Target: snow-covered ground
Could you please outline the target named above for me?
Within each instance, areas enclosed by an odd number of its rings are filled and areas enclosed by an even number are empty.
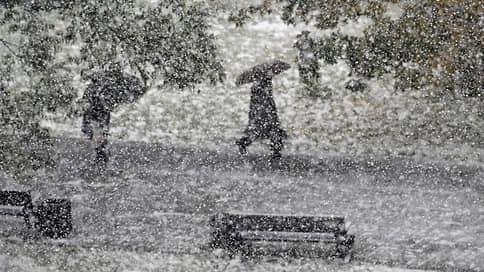
[[[0,178],[0,188],[30,190],[37,201],[46,198],[69,198],[72,202],[74,231],[68,239],[61,240],[21,238],[22,225],[18,223],[3,231],[0,241],[0,263],[5,271],[270,271],[404,271],[411,268],[444,271],[481,271],[484,267],[484,215],[482,193],[482,171],[476,168],[462,167],[449,168],[433,164],[422,164],[406,159],[389,158],[382,160],[368,158],[328,157],[323,159],[301,156],[286,156],[277,168],[267,168],[264,156],[255,155],[241,161],[236,152],[228,150],[195,149],[150,143],[128,142],[113,143],[111,150],[112,158],[106,172],[97,172],[88,165],[93,155],[87,144],[75,139],[60,139],[55,148],[60,164],[56,169],[26,176],[16,182]],[[219,252],[206,249],[210,236],[209,217],[215,213],[232,210],[258,213],[332,215],[345,216],[350,230],[356,237],[353,262],[345,265],[340,259],[313,258],[267,258],[254,262],[228,258]]]

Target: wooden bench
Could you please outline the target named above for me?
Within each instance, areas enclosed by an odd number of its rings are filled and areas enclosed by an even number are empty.
[[[30,193],[25,192],[13,191],[0,191],[0,216],[5,216],[22,217],[27,228],[33,228],[46,236],[53,238],[63,238],[68,236],[72,230],[71,207],[70,201],[66,199],[48,199],[42,202],[38,206],[34,206]]]
[[[314,256],[314,252],[320,249],[325,245],[333,245],[333,256],[341,257],[348,261],[351,256],[350,254],[354,241],[354,235],[349,235],[345,227],[344,217],[320,216],[306,216],[284,215],[230,213],[221,213],[215,215],[211,218],[210,223],[213,228],[211,246],[213,248],[221,248],[227,251],[231,256],[238,254],[247,257],[253,257],[258,255],[265,254],[265,252],[257,249],[257,246],[262,247],[270,245],[282,245],[283,251],[289,252],[294,255],[309,255]]]

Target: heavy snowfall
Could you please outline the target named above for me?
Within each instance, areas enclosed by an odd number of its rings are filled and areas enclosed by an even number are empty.
[[[95,145],[81,131],[82,117],[66,118],[64,113],[48,113],[40,124],[53,135],[53,148],[49,151],[58,162],[54,168],[28,170],[14,177],[0,171],[0,190],[30,191],[35,201],[48,198],[66,198],[72,202],[73,231],[67,238],[57,239],[27,235],[21,220],[14,220],[0,215],[0,271],[386,271],[484,271],[484,120],[482,98],[456,97],[449,94],[433,96],[432,89],[395,91],[393,78],[389,75],[365,80],[367,87],[363,92],[354,92],[344,87],[351,71],[344,61],[320,65],[320,84],[331,91],[321,96],[307,96],[299,77],[295,44],[298,34],[305,30],[319,36],[330,35],[310,24],[289,25],[281,20],[281,10],[277,9],[272,14],[256,15],[240,27],[228,21],[230,11],[244,6],[237,1],[226,1],[219,5],[207,0],[213,12],[209,22],[226,75],[225,81],[213,85],[203,82],[185,90],[161,88],[156,84],[135,102],[120,105],[111,113],[107,164],[100,170],[93,161]],[[249,213],[344,216],[350,233],[356,235],[353,256],[350,262],[334,258],[301,258],[265,256],[257,260],[228,257],[223,251],[207,248],[211,231],[209,221],[210,215],[228,210]],[[251,90],[249,85],[236,86],[237,76],[254,65],[276,59],[286,61],[292,67],[273,78],[273,93],[281,125],[288,134],[280,160],[275,165],[271,160],[267,141],[256,142],[247,148],[249,155],[241,156],[235,143],[242,135],[247,124]],[[365,16],[337,27],[342,33],[357,36],[373,21]],[[80,98],[87,85],[79,78],[73,78]],[[399,16],[401,12],[396,4],[387,16]],[[75,54],[79,48],[72,47],[65,50]],[[59,19],[55,27],[67,27]]]

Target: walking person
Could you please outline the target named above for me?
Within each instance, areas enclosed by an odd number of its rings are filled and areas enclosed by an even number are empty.
[[[106,152],[106,148],[108,143],[110,116],[111,111],[104,107],[99,99],[93,99],[93,101],[88,104],[84,112],[82,121],[81,130],[87,137],[90,141],[94,142],[95,146],[96,155],[95,160],[96,164],[100,163],[104,164],[108,162],[108,157]],[[87,90],[83,98],[84,100],[90,96],[86,96]]]
[[[281,157],[281,151],[283,148],[283,140],[287,138],[287,134],[282,128],[279,120],[275,103],[272,92],[272,77],[277,74],[289,69],[289,65],[281,61],[274,61],[272,62],[262,63],[243,73],[238,78],[236,84],[239,85],[247,83],[255,83],[251,88],[251,94],[249,110],[249,121],[243,137],[236,141],[240,152],[243,155],[247,154],[247,147],[257,140],[270,140],[270,147],[272,152],[271,159],[277,159]]]
[[[87,87],[82,98],[85,104],[85,107],[82,121],[81,130],[89,140],[94,142],[96,152],[95,163],[101,165],[106,164],[109,160],[106,148],[107,148],[109,132],[110,116],[115,107],[123,103],[133,103],[147,91],[146,83],[142,84],[138,78],[118,71],[101,72],[91,79],[91,83]]]

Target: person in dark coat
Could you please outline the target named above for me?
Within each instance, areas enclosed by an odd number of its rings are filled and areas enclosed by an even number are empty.
[[[298,49],[298,68],[300,80],[304,85],[309,94],[313,95],[317,94],[318,90],[319,82],[319,74],[318,72],[319,68],[317,51],[317,46],[314,40],[310,36],[310,31],[304,31],[297,36],[297,40],[294,46]]]
[[[249,112],[249,121],[243,137],[239,139],[236,143],[239,147],[240,154],[247,154],[246,148],[256,140],[260,140],[269,139],[271,143],[272,158],[281,158],[281,151],[283,147],[283,139],[287,138],[287,134],[281,127],[277,112],[276,105],[272,93],[272,77],[268,76],[255,82],[251,89],[251,94]]]
[[[123,103],[130,103],[134,102],[145,93],[147,89],[136,77],[118,72],[104,72],[98,74],[91,79],[91,83],[87,86],[82,98],[85,104],[81,128],[81,130],[87,137],[90,141],[95,141],[96,147],[96,162],[106,163],[108,160],[106,149],[108,142],[110,116],[115,107]]]

